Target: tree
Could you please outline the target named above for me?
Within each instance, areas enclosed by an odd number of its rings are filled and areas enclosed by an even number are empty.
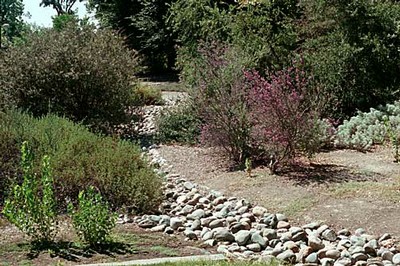
[[[24,6],[21,0],[0,0],[0,39],[1,43],[11,41],[15,37],[19,36],[23,28],[24,24],[22,18]],[[7,27],[4,26],[7,25]]]
[[[127,45],[136,50],[144,57],[144,61],[149,71],[154,73],[172,69],[175,63],[175,36],[169,28],[166,22],[166,17],[169,9],[169,5],[175,0],[115,0],[111,1],[103,0],[89,0],[88,5],[89,9],[94,10],[96,18],[100,21],[101,26],[106,27],[110,27],[121,32],[127,39]]]
[[[42,0],[42,3],[41,1],[40,6],[48,7],[49,6],[55,9],[57,13],[57,15],[69,14],[73,14],[75,12],[72,9],[75,3],[79,1],[79,2],[83,2],[85,0]]]

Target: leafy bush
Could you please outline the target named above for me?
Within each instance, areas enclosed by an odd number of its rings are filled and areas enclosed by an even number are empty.
[[[51,163],[55,181],[55,193],[59,207],[66,207],[66,198],[76,199],[80,191],[92,185],[98,188],[107,201],[115,208],[124,206],[135,207],[137,211],[151,210],[157,208],[161,198],[161,179],[155,175],[153,171],[141,157],[140,148],[130,142],[115,140],[110,137],[97,136],[89,132],[83,125],[77,125],[72,122],[54,115],[48,115],[38,119],[31,116],[14,111],[9,111],[5,113],[0,113],[0,137],[7,137],[9,143],[6,147],[19,146],[25,139],[29,142],[32,150],[39,158],[47,153],[52,159]],[[8,172],[20,172],[18,164],[8,158],[10,151],[3,149],[0,153],[0,161],[7,161]],[[0,170],[1,179],[9,179],[8,173]],[[1,193],[2,195],[5,189],[3,186]],[[4,142],[1,138],[0,143]]]
[[[133,101],[136,105],[162,105],[163,103],[162,94],[161,90],[144,84],[139,84],[134,88],[134,92]]]
[[[371,108],[369,113],[360,112],[355,116],[350,118],[349,120],[345,120],[338,128],[335,140],[336,146],[362,150],[368,150],[374,145],[384,144],[386,142],[390,142],[393,147],[393,151],[395,160],[398,161],[399,157],[398,155],[399,149],[398,144],[400,140],[400,103],[398,101],[392,104],[388,104],[377,109]]]
[[[174,142],[192,144],[198,143],[200,134],[201,122],[198,117],[192,105],[184,103],[183,105],[177,106],[166,110],[162,112],[157,122],[158,132],[158,140],[164,143],[169,143]]]
[[[107,202],[104,202],[100,193],[96,192],[94,187],[90,186],[86,191],[80,191],[78,198],[78,206],[75,210],[71,202],[68,207],[72,219],[73,225],[82,241],[86,242],[91,246],[99,245],[108,242],[111,231],[116,226],[116,215],[110,212]]]
[[[106,129],[111,125],[118,124],[127,120],[125,109],[131,104],[134,91],[130,88],[137,82],[133,75],[138,69],[138,60],[135,53],[124,46],[123,39],[110,30],[104,29],[95,29],[88,25],[80,27],[71,24],[60,30],[46,29],[28,34],[23,44],[9,48],[0,62],[0,108],[12,106],[27,110],[36,116],[40,116],[50,112],[64,116],[74,121],[80,121],[97,129]]]
[[[32,242],[36,244],[51,242],[55,235],[56,216],[55,207],[55,198],[53,192],[53,181],[49,158],[48,156],[44,156],[42,160],[42,173],[39,181],[36,174],[33,170],[33,158],[34,154],[30,151],[27,142],[23,142],[21,150],[21,163],[23,174],[23,184],[14,186],[12,195],[5,202],[2,213],[8,220],[22,231],[32,238]]]
[[[308,76],[298,67],[291,67],[269,75],[269,80],[264,79],[256,72],[246,72],[245,74],[251,88],[248,94],[249,115],[251,118],[252,147],[258,150],[258,155],[270,160],[270,169],[274,173],[277,165],[288,162],[300,154],[304,154],[311,157],[321,147],[321,138],[325,135],[319,121],[319,112],[320,106],[316,104],[322,104],[316,93],[309,87],[310,81]]]

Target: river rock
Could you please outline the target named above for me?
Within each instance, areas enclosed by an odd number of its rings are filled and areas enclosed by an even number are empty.
[[[229,231],[228,229],[224,228],[216,228],[215,230],[214,228],[214,233],[213,238],[218,241],[223,242],[233,242],[235,239],[234,235],[230,232]]]
[[[245,246],[250,239],[251,235],[250,231],[246,230],[239,230],[235,235],[235,241],[238,245],[243,246]]]

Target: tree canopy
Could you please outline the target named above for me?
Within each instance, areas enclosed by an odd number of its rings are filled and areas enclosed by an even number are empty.
[[[24,6],[21,0],[0,0],[0,24],[1,36],[8,41],[11,41],[13,37],[19,36],[23,28],[24,24],[22,18]],[[8,25],[8,28],[3,26]]]
[[[76,2],[82,2],[85,0],[42,0],[42,3],[41,1],[40,6],[48,7],[49,6],[55,9],[57,13],[57,15],[69,14],[73,14],[74,12],[73,7]]]

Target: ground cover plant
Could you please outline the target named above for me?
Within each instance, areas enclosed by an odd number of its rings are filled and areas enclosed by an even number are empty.
[[[40,172],[38,160],[45,155],[50,155],[55,185],[55,194],[59,207],[66,209],[66,199],[76,200],[80,191],[85,189],[92,185],[97,187],[107,201],[115,208],[125,206],[138,211],[148,211],[157,207],[161,199],[161,179],[155,175],[145,160],[141,156],[140,149],[130,142],[117,140],[110,137],[96,135],[90,132],[82,125],[77,125],[67,119],[58,117],[54,115],[47,115],[39,119],[17,111],[0,112],[0,129],[1,143],[7,143],[2,146],[0,165],[2,182],[1,195],[7,195],[9,185],[14,179],[21,180],[21,170],[19,166],[19,148],[23,141],[28,141],[32,151],[35,155],[35,171]]]

